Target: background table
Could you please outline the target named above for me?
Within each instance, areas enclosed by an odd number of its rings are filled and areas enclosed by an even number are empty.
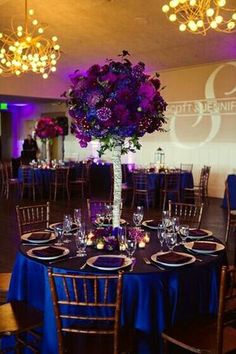
[[[227,180],[229,189],[230,201],[231,209],[236,209],[236,175],[234,174],[230,175],[228,175]],[[222,205],[223,208],[227,209],[227,205],[226,196],[224,193],[224,197]]]
[[[125,271],[124,275],[123,298],[121,321],[122,326],[128,326],[138,331],[137,348],[136,352],[141,354],[156,353],[161,353],[161,347],[160,334],[165,327],[171,324],[191,318],[201,313],[217,313],[219,271],[224,258],[224,252],[220,252],[218,257],[213,257],[205,255],[199,256],[204,261],[176,268],[169,268],[165,271],[160,271],[153,266],[146,265],[143,261],[143,256],[149,257],[159,250],[159,245],[154,231],[151,236],[151,242],[143,249],[137,249],[136,254],[137,261],[133,272]],[[26,255],[26,250],[31,248],[28,246],[21,246],[15,262],[8,298],[10,300],[25,300],[37,308],[44,311],[43,342],[42,354],[57,354],[57,344],[56,327],[47,271],[48,263],[31,258]],[[95,273],[100,272],[87,266],[83,271],[78,268],[85,262],[84,258],[75,258],[55,264],[54,269],[60,272],[70,271]],[[88,257],[106,253],[87,247]],[[72,255],[74,251],[74,244],[72,241],[69,245]],[[183,251],[182,245],[179,249]]]

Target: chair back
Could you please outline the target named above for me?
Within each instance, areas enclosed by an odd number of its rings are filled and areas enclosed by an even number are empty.
[[[164,179],[164,190],[167,192],[176,192],[180,191],[180,187],[181,177],[180,173],[176,172],[178,173],[166,173]]]
[[[8,181],[8,180],[13,178],[13,173],[12,162],[10,161],[7,161],[3,162],[3,163],[5,175],[5,180]]]
[[[133,185],[134,193],[143,192],[144,192],[148,191],[149,187],[148,179],[148,175],[149,174],[145,173],[134,172],[133,175]]]
[[[234,267],[227,268],[226,266],[223,266],[221,272],[220,288],[219,297],[219,303],[217,319],[217,349],[216,354],[223,354],[223,348],[224,330],[227,327],[235,326],[236,322],[235,311],[236,313],[236,268]]]
[[[55,169],[54,182],[57,185],[63,186],[64,185],[68,185],[69,177],[69,167],[59,167]]]
[[[48,201],[46,204],[37,205],[29,206],[21,206],[17,205],[16,208],[17,221],[18,221],[19,234],[21,235],[25,233],[34,231],[43,230],[49,227],[50,205]]]
[[[203,207],[203,203],[199,205],[198,204],[194,204],[176,203],[169,200],[169,210],[171,217],[175,216],[180,218],[180,223],[185,223],[192,227],[200,228],[202,217]]]
[[[189,163],[181,163],[180,166],[180,170],[186,172],[192,172],[193,166],[193,164]]]
[[[28,166],[22,166],[22,183],[25,185],[29,185],[27,186],[35,184],[35,178],[34,169],[32,167]]]
[[[59,353],[64,353],[63,348],[63,333],[79,333],[91,335],[109,335],[113,336],[114,350],[113,352],[118,354],[118,342],[121,303],[122,297],[122,274],[114,275],[81,275],[69,273],[63,274],[54,272],[49,268],[48,273],[56,318],[58,333],[58,337]]]
[[[88,219],[90,219],[93,223],[96,219],[96,215],[99,214],[104,214],[107,205],[112,205],[112,201],[110,200],[95,200],[87,199],[87,203]]]

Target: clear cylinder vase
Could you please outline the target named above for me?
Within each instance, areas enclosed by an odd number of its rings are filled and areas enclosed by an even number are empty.
[[[121,200],[122,182],[122,175],[121,158],[122,146],[123,142],[119,140],[115,144],[113,148],[112,158],[113,164],[114,181],[113,196],[113,228],[120,227],[121,206],[122,198]]]

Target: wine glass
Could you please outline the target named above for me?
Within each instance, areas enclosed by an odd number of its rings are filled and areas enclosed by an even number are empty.
[[[117,236],[119,244],[119,250],[122,252],[126,250],[126,228],[119,227],[118,229]]]
[[[133,256],[136,250],[137,246],[137,240],[133,238],[129,238],[129,236],[126,240],[126,251],[129,258],[133,260],[134,257]]]
[[[166,244],[170,252],[173,252],[173,250],[177,243],[177,234],[174,232],[170,232],[172,233],[166,233],[165,238]]]
[[[82,223],[80,227],[77,231],[75,235],[75,242],[77,250],[76,255],[79,257],[83,257],[87,255],[86,251],[87,241],[87,237],[85,227],[84,223],[83,225]]]
[[[178,234],[179,230],[180,223],[179,221],[179,217],[175,216],[176,217],[172,217],[171,220],[173,231],[173,232],[177,232]]]
[[[162,223],[165,227],[167,231],[172,225],[172,223],[169,211],[163,211],[162,214]]]
[[[163,224],[158,224],[157,232],[157,236],[161,246],[161,251],[163,251],[163,247],[165,239],[165,228]]]
[[[63,232],[63,228],[61,227],[56,226],[55,228],[54,226],[54,232],[57,240],[55,244],[54,245],[58,246],[62,246],[63,244],[63,237],[64,233]]]
[[[63,220],[63,232],[64,236],[65,234],[69,235],[70,231],[71,231],[72,221],[71,215],[67,214],[65,214]],[[69,243],[72,241],[67,238],[64,241],[64,243]]]
[[[143,217],[143,215],[138,212],[134,212],[133,215],[133,221],[136,227],[139,227],[142,221]]]
[[[81,225],[81,209],[74,209],[74,221],[78,229]]]
[[[137,206],[136,210],[138,214],[139,213],[143,215],[144,215],[144,207],[142,206]]]
[[[108,220],[108,224],[111,224],[112,222],[112,214],[113,208],[112,204],[106,204],[105,207],[105,216]]]
[[[181,238],[181,240],[182,242],[180,243],[184,244],[189,235],[189,225],[180,225],[179,228],[179,234]]]

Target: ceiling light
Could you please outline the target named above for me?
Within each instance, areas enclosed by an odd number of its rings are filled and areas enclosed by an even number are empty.
[[[30,9],[28,12],[27,0],[25,0],[25,21],[24,25],[18,25],[15,31],[13,25],[10,30],[5,33],[0,33],[0,51],[1,55],[0,68],[0,76],[10,76],[14,75],[19,76],[24,73],[31,72],[41,74],[44,79],[48,78],[49,73],[57,71],[55,67],[60,55],[60,46],[57,41],[57,36],[53,35],[51,39],[47,39],[43,34],[45,29],[39,22],[34,16],[34,10]],[[40,70],[42,65],[44,70]]]
[[[212,29],[220,32],[231,33],[236,30],[236,8],[227,8],[227,0],[170,0],[168,4],[163,4],[162,10],[166,15],[169,21],[177,23],[180,31],[183,32],[187,30],[192,33],[206,35],[207,30]]]

